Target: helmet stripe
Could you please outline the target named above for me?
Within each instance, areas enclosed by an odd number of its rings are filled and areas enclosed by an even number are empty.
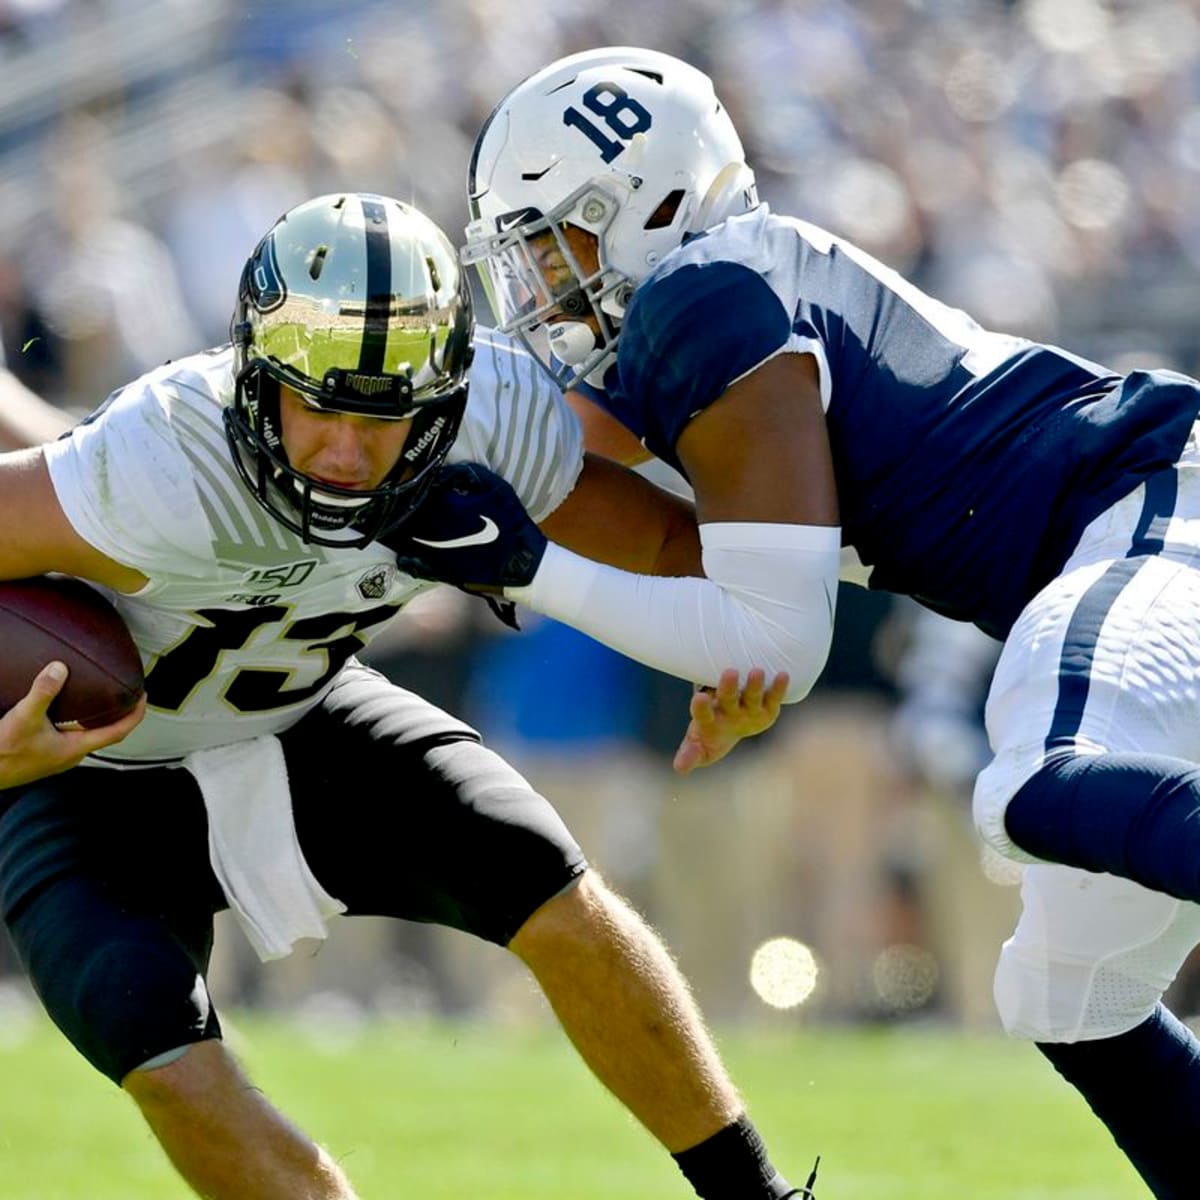
[[[379,375],[384,372],[389,331],[392,290],[392,262],[386,207],[379,199],[362,197],[362,205],[366,234],[366,296],[364,330],[358,368],[362,373]]]

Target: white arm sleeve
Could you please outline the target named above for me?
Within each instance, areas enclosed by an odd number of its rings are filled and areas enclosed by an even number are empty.
[[[706,578],[663,578],[632,574],[588,560],[551,543],[530,586],[507,590],[508,596],[548,616],[564,622],[651,667],[698,683],[714,685],[723,669],[737,668],[742,675],[755,666],[766,670],[768,678],[784,669],[791,675],[786,702],[801,700],[815,683],[827,659],[833,627],[840,552],[840,530],[830,527],[756,523],[709,523],[699,527]]]

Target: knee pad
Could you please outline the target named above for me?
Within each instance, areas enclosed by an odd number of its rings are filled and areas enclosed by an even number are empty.
[[[1022,884],[1023,911],[1015,932],[1003,946],[995,977],[994,996],[1001,1019],[1009,1034],[1042,1042],[1069,1042],[1121,1035],[1149,1017],[1194,945],[1200,940],[1200,907],[1149,890],[1114,876],[1049,865],[1028,866]]]
[[[1004,1030],[1011,1036],[1038,1042],[1076,1041],[1080,1035],[1083,1012],[1087,1009],[1088,972],[1071,978],[1071,971],[1056,972],[1045,958],[1035,959],[1014,949],[1011,941],[1005,943],[994,975],[993,994],[996,1008]]]
[[[994,977],[994,999],[1003,1026],[1008,1035],[1041,1043],[1071,1043],[1115,1036],[1141,1023],[1152,1013],[1161,993],[1130,980],[1104,979],[1104,968],[1080,963],[1036,961],[1005,946]]]

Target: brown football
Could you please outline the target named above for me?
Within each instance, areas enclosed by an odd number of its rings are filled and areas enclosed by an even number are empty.
[[[25,695],[33,679],[46,664],[59,659],[69,668],[69,679],[47,714],[59,728],[93,728],[111,723],[132,710],[145,690],[141,659],[127,626],[113,605],[98,590],[79,580],[64,576],[42,576],[23,580],[0,581],[0,711],[7,711]]]

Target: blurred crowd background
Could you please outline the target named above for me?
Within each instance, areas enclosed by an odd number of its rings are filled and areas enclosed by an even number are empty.
[[[381,191],[416,203],[457,239],[466,220],[464,182],[473,135],[500,96],[529,72],[561,54],[604,44],[640,44],[678,54],[709,72],[738,124],[767,202],[838,232],[989,326],[1061,344],[1121,369],[1150,365],[1200,371],[1200,0],[522,0],[0,0],[0,337],[10,369],[51,402],[83,415],[115,387],[165,359],[224,341],[239,271],[254,243],[282,211],[310,195],[343,188]],[[440,592],[402,620],[374,659],[399,681],[468,716],[562,808],[593,859],[663,929],[713,1018],[723,1021],[935,1020],[991,1025],[990,965],[1016,914],[1019,870],[981,855],[969,827],[969,781],[986,753],[978,714],[997,648],[980,634],[859,589],[843,588],[834,657],[814,696],[727,764],[682,782],[669,773],[670,752],[686,723],[687,687],[631,665],[564,628],[529,617],[522,635],[506,634],[475,601]],[[225,936],[219,971],[231,998],[345,1015],[379,1010],[502,1016],[535,1010],[533,991],[499,954],[436,930],[372,926],[262,971]],[[1190,972],[1175,997],[1187,1012]]]

